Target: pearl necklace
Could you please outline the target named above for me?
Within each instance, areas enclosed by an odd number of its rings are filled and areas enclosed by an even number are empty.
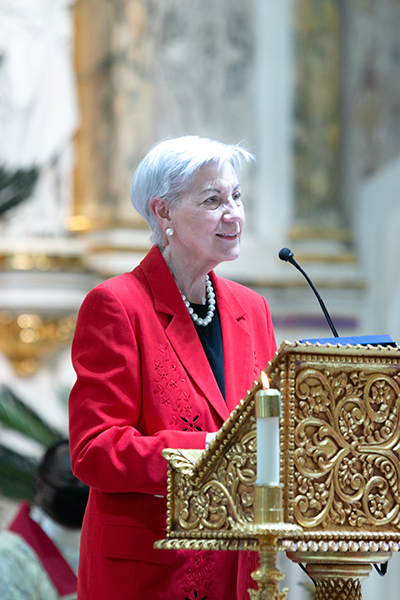
[[[181,295],[184,303],[187,308],[190,315],[195,324],[206,327],[212,320],[215,312],[216,306],[215,294],[211,280],[208,274],[206,276],[206,290],[208,305],[208,310],[206,316],[203,318],[199,317],[199,316],[190,305],[189,301],[186,298],[181,292]]]

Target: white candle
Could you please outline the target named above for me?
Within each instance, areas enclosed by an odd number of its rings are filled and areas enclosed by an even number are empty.
[[[256,405],[257,429],[257,475],[256,484],[263,485],[279,485],[280,481],[280,467],[279,422],[281,411],[280,391],[273,389],[262,389],[257,392],[255,398]]]

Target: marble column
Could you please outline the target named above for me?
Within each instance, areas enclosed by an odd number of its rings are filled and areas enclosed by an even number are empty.
[[[399,0],[359,0],[344,3],[344,19],[345,23],[344,52],[346,59],[343,66],[344,109],[343,113],[344,135],[344,167],[343,180],[346,217],[354,229],[358,229],[360,196],[363,192],[364,183],[384,171],[399,158],[400,152],[400,6]],[[387,191],[383,188],[379,194],[386,198]]]
[[[288,227],[292,220],[294,203],[293,168],[293,105],[294,101],[293,38],[293,0],[256,0],[253,4],[254,34],[254,74],[253,89],[255,144],[257,159],[257,168],[254,175],[255,194],[253,220],[253,227],[259,238],[272,248],[278,248],[284,243]]]
[[[295,88],[295,224],[301,227],[332,229],[342,226],[341,193],[341,82],[340,77],[341,55],[341,37],[340,4],[337,0],[296,0],[295,5],[295,45],[294,62],[296,75]]]
[[[254,131],[257,125],[253,117],[253,70],[254,38],[251,6],[238,0],[195,0],[191,2],[184,0],[117,0],[111,4],[105,1],[81,0],[78,7],[77,50],[83,117],[88,119],[82,126],[80,151],[83,162],[78,169],[78,209],[94,218],[97,204],[101,214],[122,222],[136,221],[129,200],[129,187],[134,170],[147,149],[158,139],[185,134],[198,134],[230,143],[241,142],[254,151]],[[90,184],[86,181],[85,172],[91,178],[98,177],[98,181]],[[250,181],[248,192],[251,199],[251,179],[247,176]]]

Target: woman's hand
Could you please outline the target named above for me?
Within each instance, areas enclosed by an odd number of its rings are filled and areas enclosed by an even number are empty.
[[[212,433],[207,433],[206,437],[206,441],[205,448],[207,449],[215,437],[216,437],[217,433],[218,432],[210,432]]]

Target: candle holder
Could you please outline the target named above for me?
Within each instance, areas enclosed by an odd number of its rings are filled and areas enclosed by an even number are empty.
[[[258,552],[260,560],[259,568],[250,575],[258,584],[258,590],[249,589],[248,592],[251,600],[285,600],[288,592],[288,587],[279,592],[278,585],[284,579],[284,575],[276,566],[279,539],[287,539],[301,534],[301,528],[296,525],[285,523],[283,519],[283,489],[281,485],[265,485],[255,484],[254,513],[254,524],[246,524],[237,528],[247,536],[254,537],[258,540]]]
[[[255,409],[257,437],[257,478],[254,487],[254,523],[238,527],[246,534],[256,538],[259,542],[258,549],[260,560],[260,567],[250,575],[258,584],[258,590],[248,589],[250,600],[285,600],[289,589],[279,591],[278,586],[280,581],[284,579],[284,575],[276,566],[278,547],[278,540],[302,532],[298,526],[284,523],[283,510],[283,487],[279,484],[280,474],[279,423],[281,416],[281,396],[279,390],[270,388],[268,379],[263,372],[260,377],[263,387],[255,393]]]

